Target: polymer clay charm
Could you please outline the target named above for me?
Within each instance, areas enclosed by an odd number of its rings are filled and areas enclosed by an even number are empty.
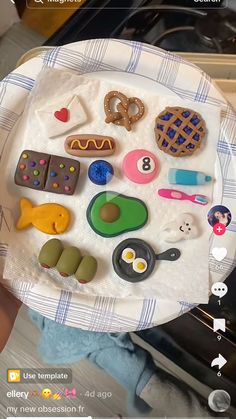
[[[113,166],[108,162],[104,160],[95,160],[89,167],[88,172],[88,176],[91,181],[95,184],[100,185],[104,185],[108,183],[112,178],[114,174]]]
[[[186,170],[182,169],[170,168],[168,174],[168,179],[170,184],[187,185],[203,185],[208,183],[212,181],[212,177],[203,173],[198,171]]]
[[[66,123],[69,119],[69,110],[66,108],[62,108],[58,111],[55,111],[54,115],[56,119],[60,120],[58,121],[64,122]]]
[[[29,150],[24,150],[21,154],[17,166],[14,179],[16,184],[20,186],[28,187],[33,189],[42,190],[44,189],[45,182],[47,175],[49,162],[50,160],[50,155],[45,153],[40,153]]]
[[[112,137],[93,134],[81,134],[77,135],[72,135],[67,137],[65,141],[64,148],[67,153],[79,157],[97,157],[108,156],[114,153],[115,149],[115,141]]]
[[[44,189],[46,191],[60,194],[71,195],[75,192],[76,185],[79,177],[80,169],[80,163],[76,160],[68,158],[51,155],[50,161],[48,169],[48,173]]]
[[[166,224],[161,230],[163,234],[162,236],[165,241],[170,242],[176,242],[182,240],[186,240],[195,238],[199,235],[199,231],[195,223],[195,220],[192,214],[187,213],[183,213],[183,214],[178,215],[178,217],[173,221]]]
[[[80,251],[77,247],[71,246],[72,247],[67,247],[63,250],[59,259],[56,265],[56,268],[60,275],[65,277],[74,275],[82,259],[82,256]]]
[[[86,256],[82,256],[80,250],[76,247],[73,246],[64,248],[60,240],[56,239],[51,239],[44,244],[40,251],[38,258],[39,263],[42,267],[47,269],[52,268],[56,268],[62,277],[66,277],[74,275],[77,280],[82,284],[88,283],[93,279],[96,274],[97,268],[97,263],[96,259],[92,256],[88,255]]]
[[[180,157],[189,156],[199,149],[206,134],[206,129],[205,122],[200,114],[190,109],[179,107],[168,107],[158,115],[155,122],[155,134],[158,147],[164,152],[175,157]]]
[[[133,197],[129,197],[112,191],[105,191],[96,195],[91,201],[87,210],[87,220],[92,229],[98,234],[104,237],[113,237],[121,234],[125,232],[140,229],[146,224],[148,217],[148,211],[146,206],[143,201]]]
[[[63,251],[63,247],[62,242],[58,239],[52,239],[45,243],[41,249],[38,259],[39,262],[42,267],[47,269],[55,267]]]
[[[143,102],[139,98],[135,97],[128,98],[120,92],[116,91],[111,91],[104,97],[104,109],[106,116],[105,123],[113,123],[120,126],[124,126],[128,132],[132,129],[132,124],[136,123],[144,115],[145,109]],[[119,101],[114,111],[112,102],[118,99]],[[138,110],[134,113],[130,110],[134,107]]]
[[[117,275],[126,281],[134,283],[142,281],[148,278],[154,270],[155,264],[157,260],[162,260],[175,261],[179,258],[181,254],[179,250],[180,249],[172,248],[160,254],[155,254],[154,250],[148,243],[143,240],[135,238],[130,238],[121,242],[115,249],[112,256],[112,261],[114,269]]]
[[[32,189],[45,191],[60,194],[71,195],[74,193],[79,176],[80,170],[80,163],[76,160],[49,154],[36,152],[31,150],[24,150],[21,155],[15,172],[15,183],[20,186],[24,186]]]
[[[189,195],[184,192],[178,190],[168,189],[159,189],[157,192],[159,196],[169,199],[176,200],[187,200],[192,202],[196,204],[203,205],[207,205],[209,201],[207,197],[204,195],[199,194]]]
[[[124,157],[123,164],[123,171],[126,177],[130,180],[136,183],[142,184],[146,184],[151,182],[157,175],[159,167],[158,161],[155,155],[149,151],[144,149],[137,149],[132,151],[131,151]]]
[[[72,96],[68,93],[67,97],[63,96],[62,99],[57,97],[55,102],[48,103],[44,103],[43,107],[36,110],[36,114],[42,129],[45,135],[50,138],[54,138],[62,135],[83,124],[87,121],[88,117],[87,112],[77,95]]]
[[[92,256],[88,255],[83,257],[81,262],[78,267],[75,273],[75,277],[80,283],[85,284],[91,281],[94,277],[96,273],[97,269],[97,260]]]
[[[32,225],[37,229],[47,234],[54,235],[60,234],[64,233],[67,229],[69,225],[70,221],[70,211],[63,206],[55,203],[50,203],[39,205],[34,208],[30,200],[26,198],[21,198],[20,203],[21,214],[16,226],[16,230],[22,230]]]

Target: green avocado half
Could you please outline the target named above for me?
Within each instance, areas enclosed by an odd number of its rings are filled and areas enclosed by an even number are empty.
[[[146,224],[148,217],[148,211],[144,202],[136,198],[127,196],[111,191],[105,191],[96,195],[91,201],[87,210],[87,220],[93,230],[98,234],[104,237],[113,237],[129,231],[140,229],[142,227]]]

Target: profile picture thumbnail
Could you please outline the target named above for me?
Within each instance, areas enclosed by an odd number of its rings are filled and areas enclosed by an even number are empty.
[[[207,217],[209,223],[213,228],[215,224],[220,223],[224,225],[226,227],[230,224],[232,217],[230,210],[226,207],[221,205],[217,205],[213,207],[212,207],[208,213]]]

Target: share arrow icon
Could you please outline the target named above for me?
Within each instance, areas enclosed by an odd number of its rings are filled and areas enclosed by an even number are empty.
[[[212,361],[211,366],[211,367],[218,366],[219,371],[227,362],[227,361],[220,353],[219,356]]]

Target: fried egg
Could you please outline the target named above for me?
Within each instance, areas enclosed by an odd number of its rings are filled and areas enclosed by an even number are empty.
[[[144,273],[147,269],[148,266],[146,260],[142,258],[136,258],[133,262],[133,270],[138,273]]]
[[[135,261],[135,255],[136,257],[135,251],[131,248],[125,248],[122,253],[121,257],[123,261],[125,261],[127,263],[133,263],[134,259]]]

